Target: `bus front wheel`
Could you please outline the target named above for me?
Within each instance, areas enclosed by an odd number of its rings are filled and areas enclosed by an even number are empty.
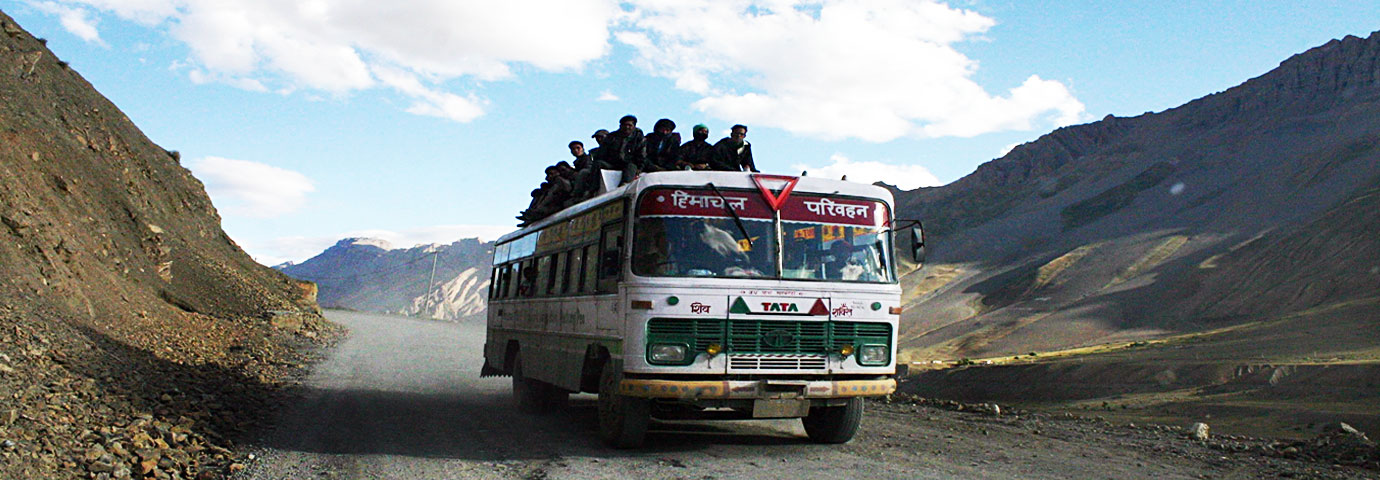
[[[648,399],[626,396],[618,393],[618,386],[623,374],[613,360],[604,363],[601,373],[598,398],[598,414],[600,435],[604,442],[617,449],[636,448],[642,445],[650,422],[650,403]]]
[[[846,404],[840,406],[820,407],[813,407],[802,421],[805,430],[809,438],[816,443],[835,444],[846,443],[854,437],[860,425],[864,410],[862,398],[855,397],[848,400]]]

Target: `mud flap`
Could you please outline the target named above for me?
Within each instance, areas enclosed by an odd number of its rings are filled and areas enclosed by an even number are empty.
[[[490,377],[497,377],[508,376],[509,373],[491,366],[487,359],[486,359],[482,367],[480,376],[481,378]]]

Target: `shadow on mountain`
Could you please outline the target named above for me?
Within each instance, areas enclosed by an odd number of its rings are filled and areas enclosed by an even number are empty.
[[[268,414],[284,397],[285,390],[278,385],[259,381],[255,372],[272,368],[267,363],[248,355],[223,365],[212,363],[189,364],[169,361],[110,337],[88,326],[72,322],[60,322],[74,331],[68,341],[77,342],[79,353],[60,362],[67,372],[93,381],[103,404],[125,420],[111,422],[125,430],[115,434],[114,439],[126,441],[126,447],[145,448],[137,436],[141,433],[149,435],[149,446],[168,448],[155,443],[164,441],[176,449],[193,452],[208,451],[201,468],[225,467],[235,459],[228,456],[213,459],[210,453],[234,446],[257,427],[266,423]],[[168,450],[167,455],[179,454]]]

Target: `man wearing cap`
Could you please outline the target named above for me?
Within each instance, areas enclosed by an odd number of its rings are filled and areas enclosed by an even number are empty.
[[[678,169],[709,170],[709,157],[713,147],[707,140],[709,133],[708,127],[702,123],[693,127],[692,131],[693,139],[680,146],[680,157],[676,163]]]
[[[608,153],[603,147],[609,134],[609,131],[605,129],[597,129],[591,137],[596,140],[596,146],[593,148],[588,150],[588,153],[594,161],[607,161],[602,157]]]
[[[605,158],[613,169],[621,170],[623,174],[620,184],[625,184],[629,182],[637,175],[647,170],[646,141],[641,129],[636,127],[637,119],[634,115],[626,115],[619,120],[620,127],[617,131],[610,133],[606,139],[608,143],[602,146],[613,149]]]
[[[653,129],[653,133],[646,135],[646,150],[648,171],[664,171],[677,169],[677,163],[681,146],[681,139],[680,134],[674,132],[675,124],[672,120],[663,118],[657,121]]]
[[[745,171],[758,172],[753,161],[750,145],[745,139],[747,132],[747,126],[739,124],[732,126],[730,136],[722,139],[714,145],[711,157],[711,166],[712,170],[735,171]]]
[[[578,202],[598,194],[602,169],[614,169],[607,159],[608,153],[614,150],[607,147],[609,131],[600,128],[591,136],[600,144],[585,154],[582,142],[572,141],[569,145],[571,153],[575,158],[576,176],[572,193],[573,199]]]

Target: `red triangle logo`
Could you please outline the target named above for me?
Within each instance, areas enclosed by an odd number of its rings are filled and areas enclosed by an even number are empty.
[[[824,303],[822,299],[817,299],[817,300],[811,309],[809,313],[811,315],[829,315],[830,311]]]
[[[779,211],[786,200],[799,180],[799,177],[776,175],[755,174],[750,177],[757,186],[765,202],[771,207],[773,211]],[[773,193],[766,183],[762,182],[765,180],[769,183],[783,185],[778,193]]]

